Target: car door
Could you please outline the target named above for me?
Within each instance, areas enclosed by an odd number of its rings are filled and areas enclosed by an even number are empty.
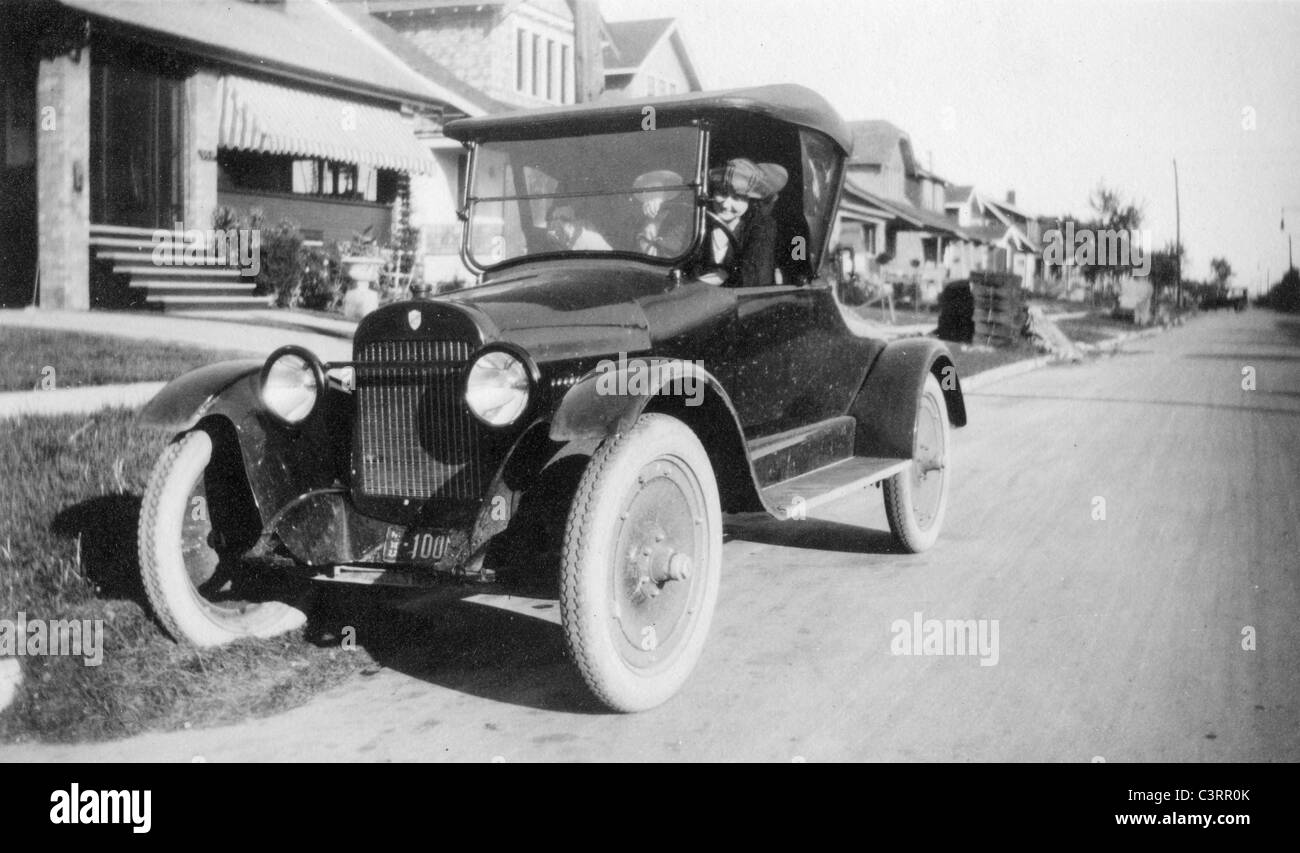
[[[830,285],[816,280],[803,286],[778,285],[735,289],[737,323],[723,378],[739,413],[749,440],[844,414],[863,378],[871,351],[870,343],[848,334],[834,304]]]

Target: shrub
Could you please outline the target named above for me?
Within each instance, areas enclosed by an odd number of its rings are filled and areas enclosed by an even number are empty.
[[[1270,289],[1267,299],[1267,304],[1275,310],[1290,312],[1300,312],[1300,273],[1292,267],[1282,278],[1279,282]]]
[[[344,289],[337,245],[332,243],[325,246],[302,247],[300,261],[302,272],[301,282],[298,294],[299,304],[303,307],[316,310],[334,310]]]
[[[285,218],[273,228],[261,227],[261,268],[256,280],[258,294],[274,294],[278,307],[291,307],[298,301],[303,272],[300,261],[303,239],[296,224]],[[259,227],[262,218],[259,212],[255,212],[251,218],[254,228]]]

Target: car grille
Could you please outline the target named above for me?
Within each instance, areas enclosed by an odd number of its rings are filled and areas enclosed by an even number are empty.
[[[364,344],[358,350],[356,360],[357,411],[354,467],[357,487],[365,496],[412,499],[479,499],[483,493],[483,466],[480,456],[481,428],[463,401],[459,386],[470,348],[467,343],[450,341],[389,341]]]

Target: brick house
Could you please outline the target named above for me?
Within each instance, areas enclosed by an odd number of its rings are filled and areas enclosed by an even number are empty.
[[[365,5],[370,14],[397,32],[427,56],[436,60],[462,81],[487,95],[500,105],[517,108],[533,108],[574,103],[577,99],[575,72],[575,24],[573,11],[566,0],[508,0],[467,3],[462,0],[371,0]]]
[[[391,47],[418,69],[421,56],[432,59],[485,97],[480,99],[490,111],[561,106],[596,97],[615,97],[621,94],[671,94],[677,91],[698,91],[701,85],[674,19],[615,22],[603,22],[591,2],[585,2],[589,29],[584,30],[593,47],[585,73],[580,67],[579,33],[584,0],[508,0],[467,3],[462,0],[368,0],[364,8],[404,41],[408,52],[395,45]],[[459,256],[461,226],[455,214],[460,198],[440,182],[413,178],[411,191],[412,223],[422,231],[422,263],[426,279],[435,282],[468,276]],[[421,137],[440,161],[442,175],[457,174],[463,183],[464,157],[462,146],[433,131]],[[585,75],[593,77],[584,88]]]
[[[241,304],[251,283],[160,278],[186,270],[158,270],[117,260],[175,223],[206,230],[217,207],[261,208],[272,223],[286,216],[320,239],[344,239],[368,226],[385,238],[409,177],[422,175],[454,192],[457,175],[416,136],[453,116],[484,113],[490,101],[427,58],[418,72],[386,46],[384,27],[354,10],[319,0],[190,0],[178,4],[139,0],[35,0],[8,8],[0,23],[3,71],[0,191],[6,202],[0,242],[0,304],[82,309],[126,303],[171,307]]]

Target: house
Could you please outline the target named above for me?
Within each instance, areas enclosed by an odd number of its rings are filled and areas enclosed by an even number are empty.
[[[385,34],[347,8],[320,0],[188,0],[182,4],[136,0],[36,0],[7,10],[1,22],[4,145],[0,187],[10,227],[0,237],[0,303],[76,309],[139,302],[168,308],[247,305],[252,284],[197,268],[157,269],[145,261],[151,240],[174,229],[209,229],[217,208],[262,209],[269,224],[287,217],[318,239],[344,239],[368,227],[381,238],[389,235],[395,212],[405,204],[411,176],[425,176],[451,187],[455,178],[416,133],[455,116],[480,114],[490,107],[489,99],[430,62],[419,72],[384,45]]]
[[[970,268],[1013,273],[1021,277],[1022,287],[1033,290],[1040,277],[1042,262],[1039,220],[1016,207],[1014,191],[1008,192],[1004,201],[981,193],[972,186],[954,186],[948,188],[944,205],[946,214],[978,242],[981,248],[970,257]]]
[[[675,18],[606,22],[603,55],[605,90],[604,97],[634,98],[664,96],[701,90],[701,83]]]
[[[591,0],[521,0],[467,3],[456,0],[369,0],[364,9],[402,44],[384,43],[415,69],[437,80],[436,69],[445,69],[480,96],[477,100],[490,112],[567,105],[598,96],[612,97],[700,90],[699,78],[674,19],[602,22]],[[420,230],[424,278],[434,283],[469,275],[459,256],[461,226],[456,216],[466,163],[462,146],[442,136],[438,127],[419,134],[441,166],[434,178],[413,178],[411,188],[411,224]],[[437,68],[426,72],[421,60],[433,61]],[[584,57],[589,58],[589,69],[580,67]]]
[[[566,0],[510,0],[468,3],[463,0],[371,0],[365,5],[370,14],[410,41],[418,50],[447,68],[454,76],[507,108],[534,108],[575,103],[579,100],[576,75],[576,28],[574,10]]]
[[[944,214],[946,180],[917,162],[909,134],[884,119],[849,122],[855,144],[848,160],[839,223],[839,244],[853,247],[857,256],[867,259],[862,271],[894,283],[900,289],[911,288],[919,301],[933,301],[952,271],[948,262],[953,256],[952,247],[971,243],[973,238]]]
[[[443,69],[469,89],[482,94],[478,100],[489,113],[571,104],[586,97],[579,74],[577,45],[583,5],[562,0],[519,0],[469,3],[446,0],[369,0],[363,8],[379,26],[396,38],[384,43],[416,70],[428,75],[427,65]],[[441,166],[435,175],[411,180],[411,226],[417,229],[423,279],[434,284],[466,279],[471,275],[460,258],[461,226],[458,216],[469,157],[461,144],[442,135],[440,125],[422,127],[418,134]]]

